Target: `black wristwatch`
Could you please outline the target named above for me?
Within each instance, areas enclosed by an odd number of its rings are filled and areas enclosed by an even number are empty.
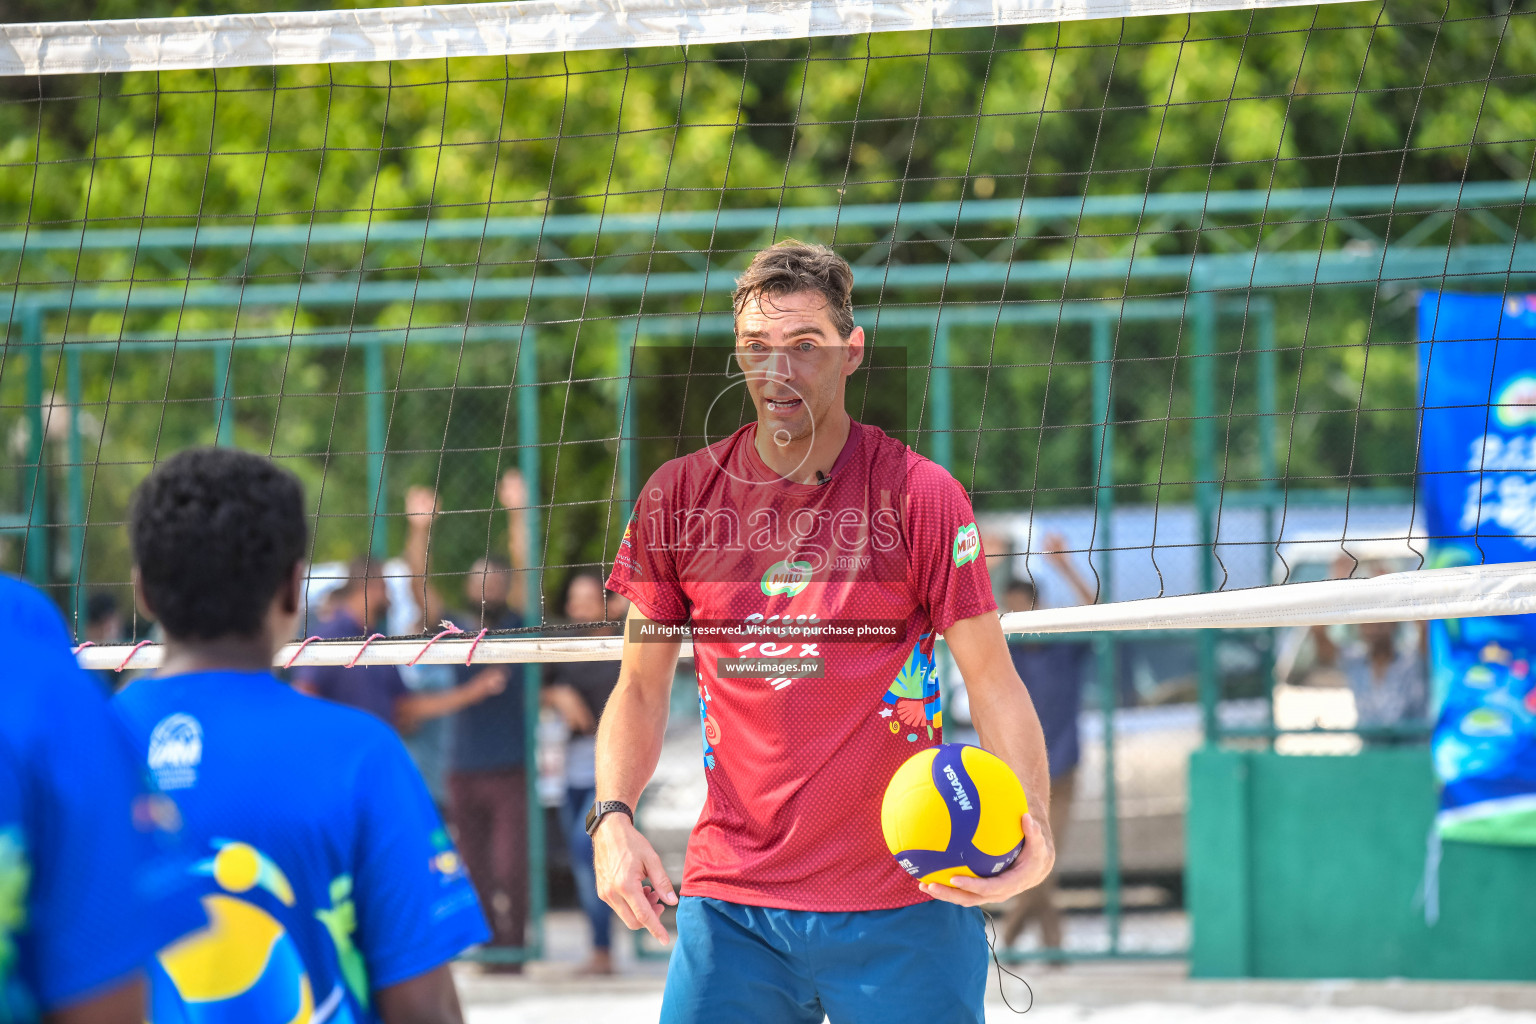
[[[588,812],[585,821],[585,831],[590,836],[594,834],[601,821],[609,814],[617,812],[625,814],[633,823],[635,811],[626,804],[620,801],[597,801]]]

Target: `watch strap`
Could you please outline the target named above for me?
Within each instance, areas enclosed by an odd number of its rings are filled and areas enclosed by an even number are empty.
[[[593,834],[604,817],[612,813],[624,813],[633,823],[634,817],[634,811],[630,806],[621,801],[596,801],[586,816],[585,830],[589,836]]]

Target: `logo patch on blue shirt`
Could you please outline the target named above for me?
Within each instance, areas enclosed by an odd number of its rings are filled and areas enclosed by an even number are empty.
[[[176,713],[163,718],[151,731],[147,760],[148,766],[154,774],[158,788],[163,791],[188,788],[196,784],[198,767],[201,763],[203,750],[202,728],[197,719],[188,714]]]

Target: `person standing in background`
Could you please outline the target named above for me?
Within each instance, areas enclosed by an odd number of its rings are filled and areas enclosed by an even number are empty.
[[[406,537],[401,553],[385,562],[384,571],[389,592],[389,608],[385,618],[388,636],[410,636],[438,632],[437,620],[426,618],[424,590],[425,581],[409,568],[425,559],[413,557],[413,549],[419,548],[424,552],[435,500],[430,489],[411,487],[405,493]],[[407,748],[426,781],[435,803],[446,819],[448,813],[447,774],[452,715],[420,722],[412,732],[403,736]],[[397,667],[402,681],[412,693],[438,693],[451,690],[460,683],[456,665],[419,663]],[[424,499],[428,503],[424,509],[420,507]]]
[[[1080,757],[1079,719],[1081,711],[1084,670],[1092,648],[1086,642],[1010,642],[1010,655],[1021,679],[1029,690],[1044,732],[1050,776],[1050,821],[1059,861],[1065,842],[1075,788],[1075,776]],[[1010,947],[1032,920],[1039,920],[1043,948],[1060,951],[1062,944],[1061,915],[1055,904],[1057,873],[1054,869],[1041,885],[1016,897],[1008,903],[1001,929],[1001,944]],[[1063,536],[1054,533],[1046,535],[1042,549],[1050,566],[1066,580],[1082,604],[1096,604],[1096,594],[1071,561]],[[1038,607],[1038,587],[1029,580],[1011,579],[1004,593],[1004,607],[1006,612],[1028,612]]]
[[[1356,726],[1366,730],[1429,725],[1427,665],[1427,621],[1412,624],[1417,636],[1417,650],[1403,641],[1401,624],[1393,622],[1369,622],[1356,625],[1356,639],[1341,646],[1328,626],[1312,626],[1316,666],[1335,670],[1344,676],[1356,706]],[[1349,579],[1357,567],[1352,558],[1340,555],[1331,566],[1332,579]],[[1360,565],[1364,578],[1380,575],[1388,569],[1373,562]],[[1372,737],[1374,744],[1397,742],[1394,736]]]
[[[525,669],[521,663],[472,668],[456,667],[463,688],[492,673],[502,684],[495,694],[453,716],[449,733],[447,786],[450,819],[456,831],[462,856],[492,924],[492,949],[508,954],[524,946],[529,903],[527,733]],[[436,494],[429,488],[411,488],[407,496],[412,533],[405,554],[428,623],[444,617],[466,632],[521,630],[527,589],[518,575],[527,566],[527,487],[516,469],[505,472],[498,483],[497,501],[507,515],[507,560],[488,556],[476,560],[465,579],[463,610],[444,613],[446,602],[432,585],[429,574],[430,530],[438,514]],[[521,973],[522,964],[507,960],[487,962],[485,969],[492,973]]]
[[[585,827],[585,813],[594,804],[596,783],[595,752],[596,729],[606,702],[618,682],[619,661],[559,662],[548,667],[542,701],[562,715],[570,733],[565,762],[567,791],[561,819],[579,899],[592,932],[592,955],[580,973],[603,976],[614,972],[611,948],[611,908],[598,896],[593,864],[593,847]],[[602,578],[596,571],[582,570],[567,578],[560,603],[568,623],[623,622],[630,606],[627,598],[605,590]],[[620,635],[623,629],[594,625],[580,631],[582,636]]]
[[[94,646],[107,646],[123,642],[126,636],[126,626],[118,600],[115,595],[107,591],[97,591],[90,594],[86,602],[83,640]],[[117,673],[106,670],[97,670],[86,673],[102,685],[106,693],[111,694],[124,681]]]
[[[502,691],[505,677],[497,670],[482,671],[451,691],[414,693],[406,687],[395,665],[324,666],[295,667],[292,677],[295,690],[363,710],[393,725],[402,734],[411,734],[421,722],[451,714]],[[369,557],[349,562],[347,580],[326,599],[329,613],[316,630],[318,639],[329,640],[370,636],[375,624],[382,622],[389,609],[388,591],[381,563]]]

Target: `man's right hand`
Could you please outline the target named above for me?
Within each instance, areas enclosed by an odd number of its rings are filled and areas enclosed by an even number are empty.
[[[600,823],[593,837],[595,875],[597,892],[631,930],[646,929],[661,945],[667,945],[671,937],[659,917],[665,906],[677,905],[677,896],[656,852],[624,813],[609,813]]]

